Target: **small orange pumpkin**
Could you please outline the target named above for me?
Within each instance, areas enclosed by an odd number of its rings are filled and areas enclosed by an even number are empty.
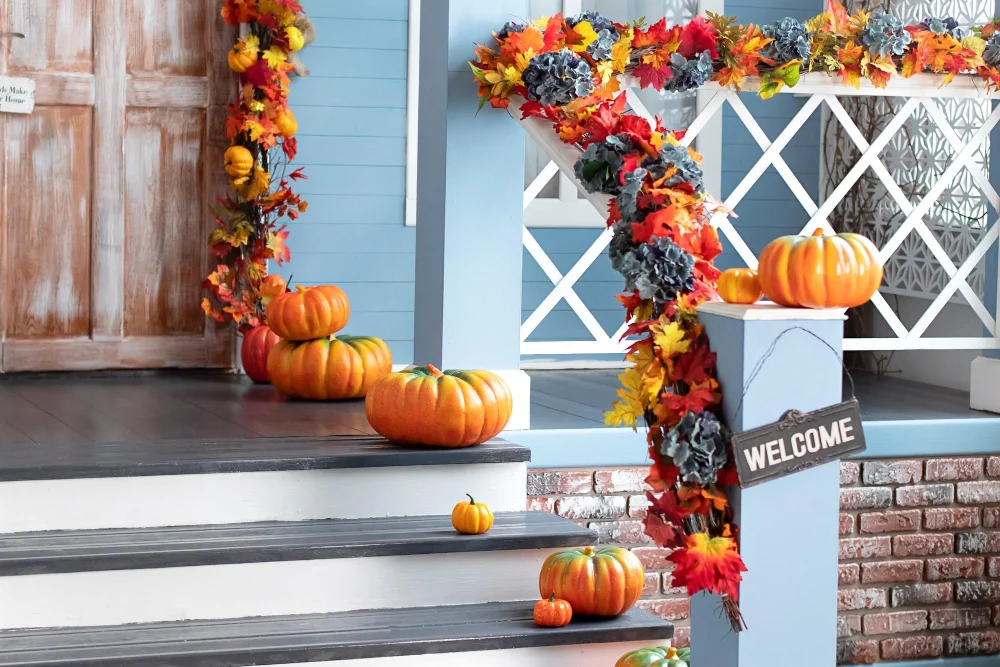
[[[237,44],[229,51],[228,58],[228,64],[233,71],[240,74],[244,73],[257,62],[259,55],[256,49],[251,48],[247,48],[243,42]]]
[[[788,236],[777,239],[766,247],[760,257],[758,272],[763,293],[772,301],[786,307],[825,308],[853,308],[866,303],[881,286],[883,271],[878,258],[878,250],[873,243],[861,235],[848,233],[825,237],[819,228],[812,237]]]
[[[392,357],[389,348],[380,338],[340,336],[301,342],[283,340],[273,348],[268,358],[268,370],[273,384],[280,393],[289,398],[321,401],[351,399],[364,397],[375,382],[392,371]]]
[[[266,325],[261,325],[247,332],[244,336],[241,348],[241,359],[243,368],[248,377],[256,383],[265,384],[270,383],[270,377],[267,368],[269,354],[272,348],[282,340]]]
[[[572,549],[553,554],[547,558],[542,567],[539,582],[541,598],[547,598],[553,595],[570,603],[576,615],[609,617],[621,615],[627,611],[638,601],[644,587],[644,568],[638,558],[628,550],[616,547]]]
[[[237,179],[248,176],[253,169],[255,162],[253,155],[248,149],[242,146],[231,146],[226,152],[224,158],[225,169],[230,178]]]
[[[452,524],[456,531],[462,534],[475,535],[487,533],[492,527],[494,522],[494,516],[492,510],[486,505],[475,501],[472,496],[468,495],[469,501],[462,501],[455,506],[452,515]]]
[[[289,292],[275,296],[267,307],[266,314],[268,325],[283,339],[289,341],[307,341],[329,337],[342,329],[348,324],[350,313],[350,305],[347,295],[337,286],[324,286],[309,288],[299,286],[295,292]]]
[[[757,272],[751,269],[730,268],[721,274],[718,281],[718,292],[723,301],[732,304],[753,304],[760,300],[763,294]]]
[[[281,137],[288,139],[292,137],[297,133],[298,127],[297,120],[290,109],[285,109],[277,113],[273,120],[274,124],[278,127]]]
[[[535,604],[533,612],[533,617],[536,624],[543,627],[563,627],[567,625],[571,622],[573,610],[571,605],[565,600],[557,599],[553,593],[547,600],[540,600]]]
[[[509,421],[514,406],[509,386],[497,375],[488,371],[472,371],[450,370],[443,373],[432,366],[408,369],[388,375],[373,386],[366,399],[365,410],[369,423],[376,432],[395,444],[456,448],[480,444],[498,435]]]

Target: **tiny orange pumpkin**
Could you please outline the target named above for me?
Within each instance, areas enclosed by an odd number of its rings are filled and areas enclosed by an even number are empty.
[[[476,535],[485,533],[493,527],[494,517],[492,510],[485,504],[477,503],[472,496],[467,494],[470,501],[462,501],[455,506],[452,515],[452,525],[460,534]]]
[[[325,338],[338,332],[349,322],[350,306],[347,295],[338,287],[330,285],[310,288],[299,286],[295,292],[287,292],[274,297],[270,302],[266,311],[267,323],[278,336],[287,341],[308,341]]]
[[[233,71],[240,74],[244,73],[257,62],[259,55],[256,49],[248,48],[242,43],[238,43],[229,51],[228,58],[228,64]]]
[[[536,624],[543,627],[563,627],[569,624],[572,618],[572,606],[566,600],[558,599],[552,593],[547,600],[540,600],[534,605],[533,616]]]
[[[236,145],[230,147],[226,152],[224,158],[224,163],[226,172],[231,178],[236,179],[242,178],[248,176],[253,169],[255,162],[253,155],[248,149],[242,146]]]
[[[273,121],[279,130],[281,137],[288,139],[292,137],[297,133],[298,127],[297,120],[290,109],[283,109],[274,117]]]
[[[723,301],[732,304],[753,304],[760,300],[763,294],[757,272],[751,269],[730,268],[722,273],[718,281],[718,292]]]

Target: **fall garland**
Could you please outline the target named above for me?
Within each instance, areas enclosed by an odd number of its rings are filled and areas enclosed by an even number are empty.
[[[233,321],[243,332],[262,324],[267,300],[285,290],[284,282],[277,276],[267,277],[268,260],[276,260],[279,265],[291,257],[285,243],[288,233],[282,219],[296,219],[308,204],[292,191],[290,182],[305,178],[301,169],[286,172],[297,151],[297,123],[288,103],[290,72],[294,69],[289,56],[304,47],[303,33],[294,25],[302,9],[297,0],[223,0],[222,15],[228,25],[241,28],[242,35],[228,55],[229,66],[238,75],[239,99],[230,106],[225,128],[231,145],[225,155],[225,167],[232,190],[220,201],[209,243],[220,263],[204,282],[211,295],[203,300],[203,310],[218,322]]]

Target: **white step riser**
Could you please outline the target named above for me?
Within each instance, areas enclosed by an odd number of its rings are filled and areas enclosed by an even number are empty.
[[[174,568],[0,577],[0,629],[99,626],[183,620],[218,619],[338,612],[356,610],[530,600],[538,597],[538,577],[543,561],[554,550],[524,550],[260,563]]]
[[[303,663],[279,665],[274,667],[467,667],[472,664],[481,667],[612,667],[620,657],[631,651],[650,646],[668,646],[669,640],[655,642],[578,645],[474,652],[406,656],[326,662]]]
[[[0,483],[0,533],[64,530],[195,525],[339,518],[368,518],[394,516],[447,515],[468,492],[497,511],[523,511],[526,503],[526,463],[500,463],[439,466],[388,467],[322,470],[110,478]]]

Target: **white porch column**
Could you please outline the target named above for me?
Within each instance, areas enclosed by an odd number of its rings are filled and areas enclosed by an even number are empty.
[[[988,350],[972,362],[970,389],[970,408],[1000,413],[1000,350]],[[998,260],[999,250],[996,243],[986,255],[984,273],[984,303],[995,319],[1000,315],[1000,264]],[[988,162],[990,183],[995,187],[1000,187],[1000,129],[995,129],[991,132]],[[991,225],[1000,224],[1000,220],[992,207],[988,207],[988,220]],[[988,331],[984,331],[985,337],[992,334]],[[992,101],[994,108],[1000,102]]]
[[[515,406],[509,430],[528,429],[530,380],[520,368],[521,281],[522,271],[522,205],[524,170],[524,132],[505,112],[485,108],[477,117],[477,88],[468,64],[475,44],[487,44],[506,21],[528,17],[528,0],[492,0],[483,3],[464,0],[422,0],[420,14],[419,104],[414,361],[418,364],[433,364],[441,368],[488,369],[502,375],[514,392]]]

